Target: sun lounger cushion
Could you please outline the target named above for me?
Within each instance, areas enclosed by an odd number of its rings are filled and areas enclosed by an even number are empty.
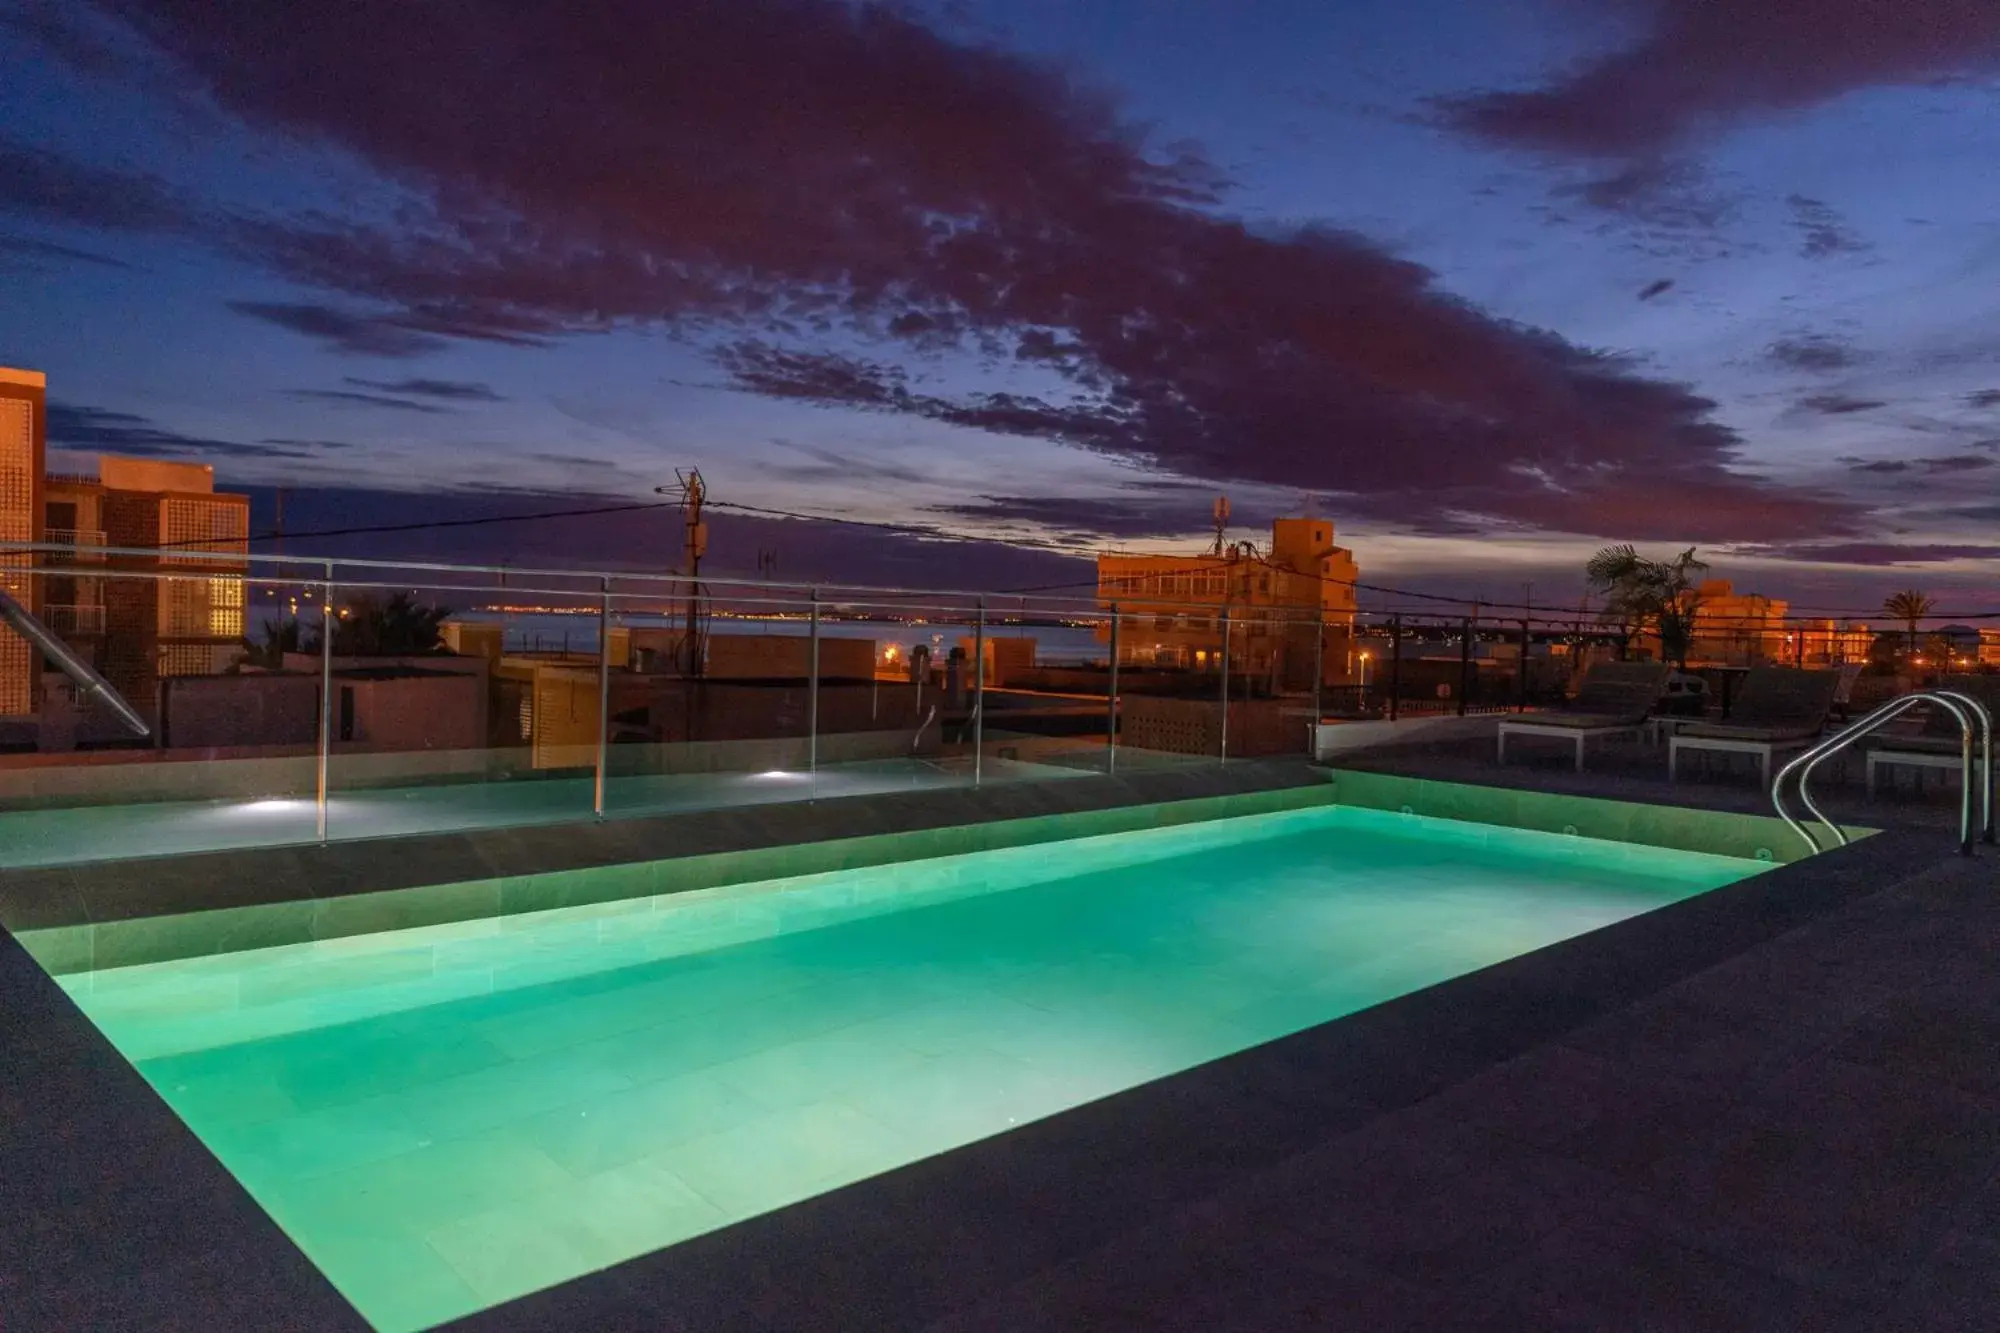
[[[1677,733],[1680,737],[1709,738],[1771,743],[1809,739],[1818,734],[1819,728],[1741,727],[1723,724],[1694,724],[1681,727]]]
[[[1554,727],[1577,730],[1608,730],[1633,728],[1639,725],[1639,720],[1625,715],[1591,714],[1572,712],[1550,712],[1532,714],[1517,718],[1503,720],[1502,725],[1512,727]]]

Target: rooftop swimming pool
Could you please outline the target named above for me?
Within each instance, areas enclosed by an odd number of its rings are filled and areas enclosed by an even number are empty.
[[[438,1323],[1755,874],[1761,862],[1331,805],[64,976],[65,989],[314,1262],[377,1328],[400,1331]]]

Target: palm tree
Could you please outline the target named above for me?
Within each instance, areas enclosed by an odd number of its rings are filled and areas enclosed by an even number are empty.
[[[1651,620],[1660,638],[1662,656],[1683,671],[1692,646],[1699,600],[1695,577],[1709,568],[1691,547],[1666,562],[1642,558],[1630,544],[1602,548],[1588,563],[1585,573],[1592,589],[1606,597],[1605,613],[1608,618],[1630,618],[1642,625]]]
[[[396,592],[385,601],[364,595],[340,610],[334,624],[333,651],[336,655],[369,657],[425,655],[444,651],[439,624],[452,613],[449,607],[420,605],[410,592]],[[319,652],[319,635],[317,627],[307,632],[301,647],[306,651]]]
[[[1918,647],[1918,627],[1920,621],[1930,616],[1935,606],[1934,599],[1916,590],[1906,590],[1893,594],[1884,600],[1883,613],[1904,623],[1907,629],[1909,653],[1915,657]]]

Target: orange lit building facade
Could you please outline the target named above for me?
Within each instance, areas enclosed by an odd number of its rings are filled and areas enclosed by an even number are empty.
[[[1323,672],[1332,680],[1346,671],[1356,609],[1355,587],[1359,569],[1352,551],[1335,544],[1332,520],[1321,518],[1276,519],[1268,554],[1258,554],[1243,543],[1200,555],[1107,554],[1098,557],[1098,601],[1120,613],[1119,656],[1121,663],[1213,671],[1221,669],[1224,610],[1228,614],[1231,673],[1267,677],[1287,688],[1310,688],[1316,635],[1324,633]]]
[[[46,431],[45,378],[40,372],[0,367],[0,541],[30,543],[39,539]],[[26,640],[10,629],[0,625],[0,717],[21,718],[35,713],[35,654]],[[30,557],[26,555],[0,556],[0,585],[24,604],[34,607]]]

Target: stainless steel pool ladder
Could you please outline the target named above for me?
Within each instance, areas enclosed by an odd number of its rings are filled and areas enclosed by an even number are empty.
[[[1778,815],[1803,839],[1813,854],[1826,849],[1786,806],[1783,789],[1788,777],[1798,772],[1798,796],[1805,810],[1832,833],[1833,845],[1848,845],[1848,835],[1813,802],[1809,789],[1810,776],[1819,763],[1919,705],[1929,704],[1945,709],[1959,724],[1961,735],[1961,805],[1960,854],[1973,855],[1975,770],[1980,814],[1978,837],[1989,845],[1995,843],[1993,784],[1994,720],[1982,701],[1958,691],[1930,690],[1901,695],[1795,757],[1780,769],[1771,786],[1771,797]]]

